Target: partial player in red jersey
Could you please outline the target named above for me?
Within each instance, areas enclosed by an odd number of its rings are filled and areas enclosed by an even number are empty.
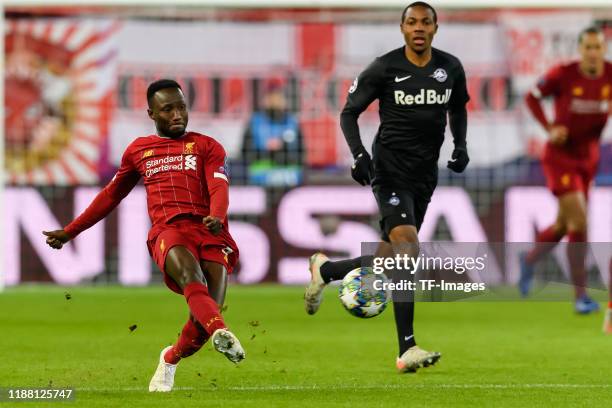
[[[610,112],[610,104],[612,96],[612,64],[605,61],[606,43],[601,29],[590,27],[581,32],[579,39],[580,61],[558,66],[550,70],[526,97],[526,103],[533,115],[548,132],[549,137],[542,160],[542,164],[548,187],[558,199],[559,209],[555,223],[537,235],[535,247],[521,258],[521,277],[519,286],[523,296],[528,294],[533,276],[533,264],[550,250],[566,235],[570,243],[567,253],[576,300],[575,305],[576,312],[586,314],[597,311],[600,306],[587,295],[585,263],[587,234],[587,202],[589,190],[597,170],[599,159],[599,141]],[[554,98],[555,119],[551,122],[547,119],[539,100],[549,96]]]
[[[159,80],[149,85],[147,92],[148,114],[155,124],[158,133],[134,140],[124,152],[119,170],[113,179],[97,196],[83,213],[62,230],[43,232],[48,245],[57,249],[108,215],[142,178],[147,192],[148,211],[152,225],[147,242],[149,252],[163,273],[165,283],[173,291],[186,297],[190,315],[176,343],[162,350],[158,367],[149,385],[149,390],[166,392],[172,390],[176,367],[181,358],[187,357],[198,351],[210,337],[215,348],[235,364],[244,358],[245,354],[238,339],[228,330],[218,308],[224,302],[228,275],[238,260],[238,249],[229,232],[227,217],[229,184],[226,167],[226,155],[222,146],[211,137],[193,132],[186,132],[188,113],[181,87],[174,80]]]

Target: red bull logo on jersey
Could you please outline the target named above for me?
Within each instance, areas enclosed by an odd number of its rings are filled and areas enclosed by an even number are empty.
[[[452,89],[446,89],[444,94],[439,94],[436,90],[430,89],[421,89],[417,95],[407,94],[403,91],[397,89],[394,93],[395,99],[395,103],[399,105],[431,105],[440,104],[442,105],[448,103],[451,97]]]

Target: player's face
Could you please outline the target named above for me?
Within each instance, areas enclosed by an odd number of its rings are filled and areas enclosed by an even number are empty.
[[[588,69],[597,69],[604,61],[606,50],[606,45],[604,37],[602,34],[594,33],[585,33],[581,38],[579,49],[582,61]]]
[[[404,36],[406,44],[411,50],[418,54],[422,53],[430,48],[435,34],[437,30],[437,24],[434,23],[434,17],[433,13],[429,8],[416,6],[417,7],[410,7],[406,12],[404,20],[401,25],[401,31]]]
[[[177,88],[166,88],[158,91],[153,95],[151,107],[148,110],[149,117],[155,122],[157,130],[160,135],[172,138],[180,137],[184,134],[188,121],[188,113],[184,96],[181,90]]]

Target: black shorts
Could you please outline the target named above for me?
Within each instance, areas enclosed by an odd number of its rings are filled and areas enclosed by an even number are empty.
[[[397,226],[402,225],[414,225],[419,231],[422,224],[430,199],[430,195],[426,194],[417,194],[406,189],[397,189],[381,186],[374,186],[373,191],[379,208],[380,216],[381,239],[386,242],[390,242],[389,235],[390,231]]]

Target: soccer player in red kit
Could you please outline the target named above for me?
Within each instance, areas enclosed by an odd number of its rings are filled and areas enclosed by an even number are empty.
[[[582,31],[579,37],[580,60],[554,67],[544,76],[526,97],[526,103],[533,115],[548,132],[549,136],[542,159],[542,164],[548,187],[557,198],[559,206],[556,222],[537,235],[535,247],[521,258],[521,275],[519,287],[522,294],[527,296],[532,280],[534,263],[550,250],[567,234],[569,242],[567,254],[571,272],[571,277],[575,290],[575,311],[585,315],[598,310],[600,306],[588,296],[585,289],[587,281],[585,266],[587,231],[587,201],[590,186],[596,173],[599,160],[599,141],[610,112],[610,104],[612,96],[612,65],[605,60],[606,44],[603,32],[599,28],[591,27]],[[551,122],[547,119],[539,100],[548,96],[554,97],[555,120]]]
[[[238,259],[238,249],[228,230],[227,216],[229,188],[226,166],[226,155],[222,146],[212,138],[195,132],[187,132],[188,111],[181,87],[175,81],[165,79],[151,83],[147,90],[148,114],[155,124],[158,133],[135,139],[124,152],[120,167],[114,178],[96,197],[86,210],[62,230],[44,232],[49,246],[59,249],[67,242],[108,215],[143,177],[147,194],[148,212],[152,223],[147,242],[149,252],[163,273],[165,284],[173,291],[186,297],[190,315],[176,343],[162,350],[158,367],[149,385],[149,391],[170,391],[173,386],[176,367],[180,360],[198,351],[208,339],[212,338],[214,348],[236,364],[246,356],[238,339],[228,330],[219,310],[224,301],[227,279]]]

